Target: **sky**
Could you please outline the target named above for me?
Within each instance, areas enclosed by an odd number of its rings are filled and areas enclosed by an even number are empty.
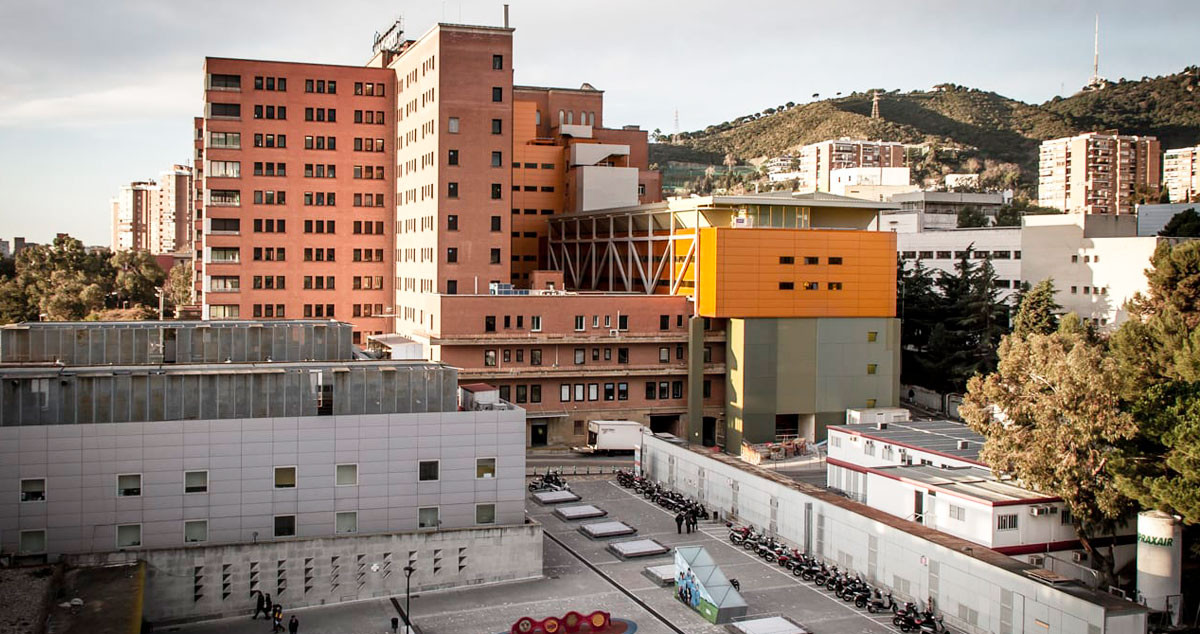
[[[1193,0],[1088,1],[1008,0],[1001,2],[919,0],[787,1],[648,0],[510,0],[516,83],[576,87],[585,81],[605,91],[605,120],[610,127],[632,124],[674,132],[676,111],[680,130],[692,130],[785,103],[873,88],[912,90],[948,82],[989,90],[1033,104],[1074,92],[1091,76],[1093,20],[1100,15],[1101,75],[1114,79],[1169,74],[1200,63],[1200,3]],[[1,0],[0,5],[0,239],[22,236],[39,243],[65,231],[91,245],[109,243],[109,201],[123,183],[154,177],[172,164],[191,161],[192,118],[202,112],[203,57],[216,56],[347,64],[366,63],[374,36],[402,15],[407,37],[417,38],[437,22],[501,25],[502,0],[337,0],[208,0],[202,3],[153,0]]]

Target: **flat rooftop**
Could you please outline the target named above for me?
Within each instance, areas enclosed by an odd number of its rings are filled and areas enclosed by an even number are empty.
[[[867,471],[902,480],[917,483],[934,489],[994,506],[1045,503],[1061,501],[1056,497],[1050,496],[1000,480],[988,469],[980,467],[938,467],[931,465],[895,465],[897,466],[868,467]]]
[[[903,447],[925,451],[980,464],[979,454],[985,440],[983,436],[973,431],[963,423],[946,420],[934,421],[910,421],[888,422],[886,429],[879,429],[876,425],[870,424],[829,426],[829,430],[862,437]],[[966,448],[960,448],[960,442],[966,442]]]

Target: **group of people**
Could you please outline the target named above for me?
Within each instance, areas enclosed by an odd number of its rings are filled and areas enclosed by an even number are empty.
[[[697,530],[701,510],[696,508],[690,508],[686,510],[678,512],[674,519],[677,526],[677,532],[682,534],[686,525],[686,532],[689,534]]]
[[[283,609],[280,603],[272,603],[271,596],[258,590],[254,590],[251,594],[257,595],[256,606],[252,619],[256,619],[261,612],[272,624],[272,634],[284,632],[283,619]],[[300,622],[296,616],[292,615],[287,625],[287,633],[292,634],[297,634]]]

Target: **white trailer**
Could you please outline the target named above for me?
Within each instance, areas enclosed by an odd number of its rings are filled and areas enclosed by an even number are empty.
[[[632,452],[640,447],[643,425],[637,421],[614,420],[597,420],[588,422],[588,438],[586,446],[573,448],[579,453],[610,454],[616,452]]]

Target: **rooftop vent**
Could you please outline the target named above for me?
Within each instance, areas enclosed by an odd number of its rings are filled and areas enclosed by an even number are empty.
[[[968,449],[968,441],[964,440],[958,440],[957,443],[957,448],[960,450],[964,450]]]
[[[878,430],[885,430],[888,428],[888,424],[889,423],[880,421],[879,423],[878,421],[876,426]]]

